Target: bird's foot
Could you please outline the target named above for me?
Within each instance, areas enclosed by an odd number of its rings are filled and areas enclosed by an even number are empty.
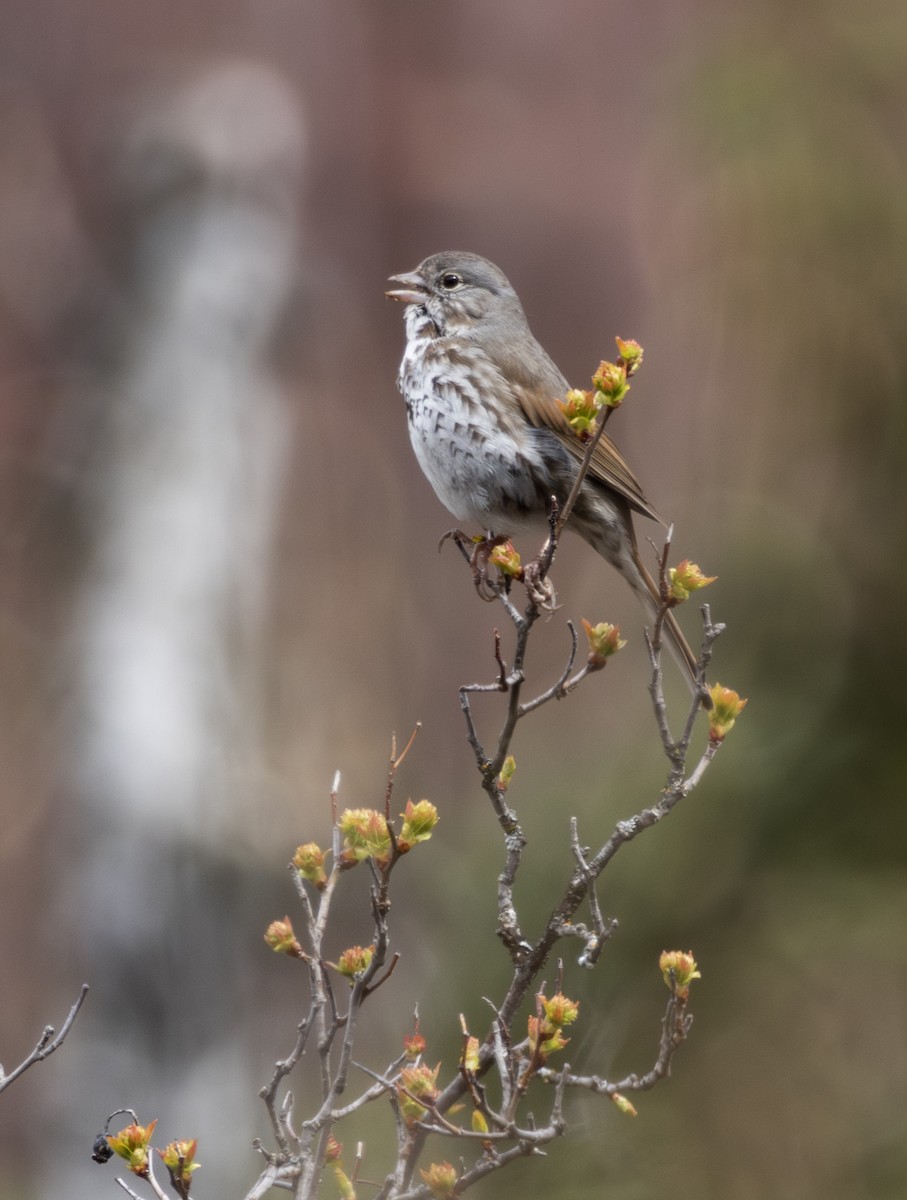
[[[532,602],[546,612],[552,613],[558,608],[555,588],[547,574],[547,565],[539,558],[528,563],[523,567],[522,576],[522,581]]]
[[[498,587],[488,580],[489,560],[495,548],[506,543],[508,539],[502,536],[482,535],[471,536],[458,529],[451,529],[443,535],[439,543],[439,550],[448,538],[453,541],[470,563],[476,590],[480,598],[488,602],[495,600],[498,595]]]

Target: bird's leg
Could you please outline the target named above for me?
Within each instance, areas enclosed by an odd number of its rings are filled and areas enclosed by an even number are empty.
[[[549,536],[536,558],[525,565],[521,577],[530,598],[539,608],[550,613],[555,611],[557,606],[555,589],[548,575],[557,547],[560,529],[559,520],[559,506],[556,496],[552,495],[550,499],[549,518]]]
[[[489,558],[496,547],[505,544],[509,539],[505,536],[495,536],[489,531],[485,535],[473,539],[473,547],[470,561],[477,593],[484,600],[489,602],[495,600],[498,594],[497,587],[488,581]]]
[[[547,564],[542,554],[541,556],[525,564],[523,568],[522,579],[531,600],[540,608],[548,612],[553,612],[557,608],[556,593],[553,585],[547,574]]]
[[[507,542],[507,536],[495,536],[489,531],[482,535],[470,536],[457,529],[452,529],[443,535],[439,543],[439,550],[445,541],[449,539],[453,541],[470,564],[477,593],[484,600],[490,602],[497,598],[498,593],[497,588],[488,581],[489,558],[495,548]]]
[[[453,528],[444,533],[440,539],[438,545],[439,554],[444,544],[448,540],[452,540],[467,560],[471,562],[472,547],[476,539],[466,534],[458,528]]]

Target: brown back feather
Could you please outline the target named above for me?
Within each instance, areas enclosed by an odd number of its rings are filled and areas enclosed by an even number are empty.
[[[514,397],[531,425],[552,431],[578,463],[584,455],[584,443],[577,437],[556,402],[565,397],[569,386],[560,371],[538,343],[534,342],[532,358],[520,358],[508,353],[502,363],[503,376],[511,385]],[[622,495],[634,510],[663,524],[662,518],[647,499],[639,482],[612,440],[604,433],[598,443],[590,464],[589,477]]]

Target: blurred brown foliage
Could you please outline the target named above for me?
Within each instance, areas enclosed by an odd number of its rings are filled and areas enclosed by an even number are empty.
[[[1,1056],[17,1062],[88,978],[94,990],[66,1047],[18,1083],[0,1112],[0,1197],[91,1196],[112,1185],[87,1158],[108,1111],[129,1103],[171,1136],[200,1137],[198,1194],[236,1189],[256,1170],[245,1137],[262,1130],[255,1092],[291,1037],[297,1007],[285,973],[262,950],[260,931],[287,906],[284,864],[298,841],[325,838],[329,782],[339,766],[349,804],[378,800],[391,730],[426,724],[400,786],[437,802],[443,818],[399,929],[404,957],[374,1050],[377,1066],[403,1033],[415,997],[433,1037],[456,1043],[455,1013],[483,1016],[473,980],[491,995],[504,977],[490,926],[497,853],[462,738],[455,686],[491,674],[491,621],[455,554],[433,552],[449,522],[412,461],[394,377],[402,339],[399,310],[381,300],[385,277],[446,246],[477,250],[501,264],[522,296],[535,333],[578,385],[620,333],[646,345],[646,369],[611,428],[658,507],[676,523],[675,549],[720,577],[708,599],[729,628],[714,673],[751,701],[695,802],[616,865],[602,901],[622,928],[581,998],[601,1019],[573,1042],[598,1071],[646,1066],[657,1043],[659,950],[690,944],[702,968],[695,1030],[670,1083],[642,1102],[637,1122],[581,1104],[569,1145],[516,1168],[511,1187],[570,1199],[595,1188],[624,1200],[683,1192],[710,1197],[899,1198],[907,1188],[904,723],[907,437],[907,10],[894,0],[735,1],[345,0],[56,5],[38,0],[0,12],[0,868]],[[635,604],[581,545],[566,546],[556,566],[565,616],[617,621],[633,640],[594,690],[544,716],[518,756],[513,798],[540,847],[538,902],[568,864],[567,816],[577,814],[591,842],[649,798],[661,775]],[[557,616],[543,631],[535,662],[541,681],[559,668],[567,639]],[[366,1130],[370,1177],[381,1176],[381,1129]],[[225,1123],[234,1131],[219,1169],[212,1150]],[[113,588],[116,638],[102,617]],[[102,672],[91,651],[111,634]],[[48,1155],[48,1121],[62,1139]]]

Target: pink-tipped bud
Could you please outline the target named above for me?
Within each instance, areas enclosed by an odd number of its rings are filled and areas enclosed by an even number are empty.
[[[301,946],[295,935],[292,923],[287,915],[283,920],[272,921],[264,935],[264,939],[271,949],[277,953],[300,959],[306,958]]]
[[[543,1010],[546,1018],[549,1023],[559,1028],[573,1023],[578,1018],[579,1002],[571,1000],[561,993],[555,993],[551,998],[540,997]]]
[[[371,963],[374,952],[374,945],[367,947],[356,945],[345,949],[341,954],[337,963],[333,964],[339,973],[352,980],[364,973]]]
[[[417,1061],[425,1051],[427,1045],[426,1040],[417,1028],[412,1034],[404,1036],[403,1041],[404,1050],[407,1060],[411,1062]]]
[[[444,1161],[440,1163],[431,1163],[427,1170],[420,1168],[420,1175],[436,1200],[448,1200],[455,1195],[455,1190],[458,1178],[457,1172],[449,1162]]]
[[[713,707],[708,714],[710,742],[720,743],[732,729],[739,715],[749,700],[741,698],[737,692],[716,682],[709,690]]]
[[[488,562],[499,569],[504,574],[513,578],[519,578],[522,573],[521,557],[510,540],[493,547],[488,558]]]
[[[613,408],[619,407],[629,390],[629,384],[627,380],[628,370],[623,364],[606,361],[602,361],[592,378],[595,402]]]
[[[689,560],[684,560],[676,567],[669,568],[669,598],[676,603],[682,602],[689,598],[690,594],[710,584],[716,580],[717,576],[710,577],[703,574],[699,566]]]
[[[297,847],[293,859],[293,864],[302,878],[307,880],[320,890],[324,888],[327,881],[327,876],[324,868],[325,854],[316,843],[310,842]]]
[[[405,812],[401,815],[403,819],[403,824],[397,840],[399,849],[401,853],[409,850],[418,843],[428,840],[439,820],[438,810],[428,799],[423,799],[414,804],[411,800],[407,801]]]
[[[627,375],[631,376],[637,372],[643,361],[644,353],[642,346],[634,339],[625,340],[619,337],[615,338],[621,364],[625,367]]]
[[[588,440],[593,431],[604,401],[596,397],[595,392],[578,389],[569,389],[564,400],[558,400],[557,404],[574,433],[582,440]]]
[[[387,862],[391,855],[392,845],[386,821],[383,815],[375,810],[367,809],[346,809],[340,815],[338,824],[343,840],[341,858],[343,862],[351,865],[372,857],[380,864]]]
[[[678,997],[684,1001],[688,998],[690,985],[693,980],[702,978],[692,952],[675,951],[663,951],[659,960],[659,966],[666,984],[674,993]]]
[[[108,1145],[113,1152],[127,1163],[129,1171],[141,1178],[147,1178],[149,1169],[149,1154],[150,1140],[157,1123],[156,1118],[145,1127],[133,1122],[115,1134],[107,1136]]]
[[[603,668],[609,658],[626,645],[626,641],[620,638],[620,630],[618,626],[603,622],[594,626],[584,618],[582,624],[587,636],[589,647],[588,663],[590,668],[596,670]]]
[[[409,1126],[426,1115],[428,1105],[433,1105],[439,1094],[436,1084],[440,1066],[439,1062],[433,1070],[423,1063],[401,1069],[397,1084],[397,1095],[400,1111]]]
[[[197,1139],[170,1142],[163,1151],[157,1150],[159,1155],[168,1171],[172,1185],[179,1195],[184,1198],[188,1197],[194,1171],[201,1165],[194,1158],[197,1147]]]

